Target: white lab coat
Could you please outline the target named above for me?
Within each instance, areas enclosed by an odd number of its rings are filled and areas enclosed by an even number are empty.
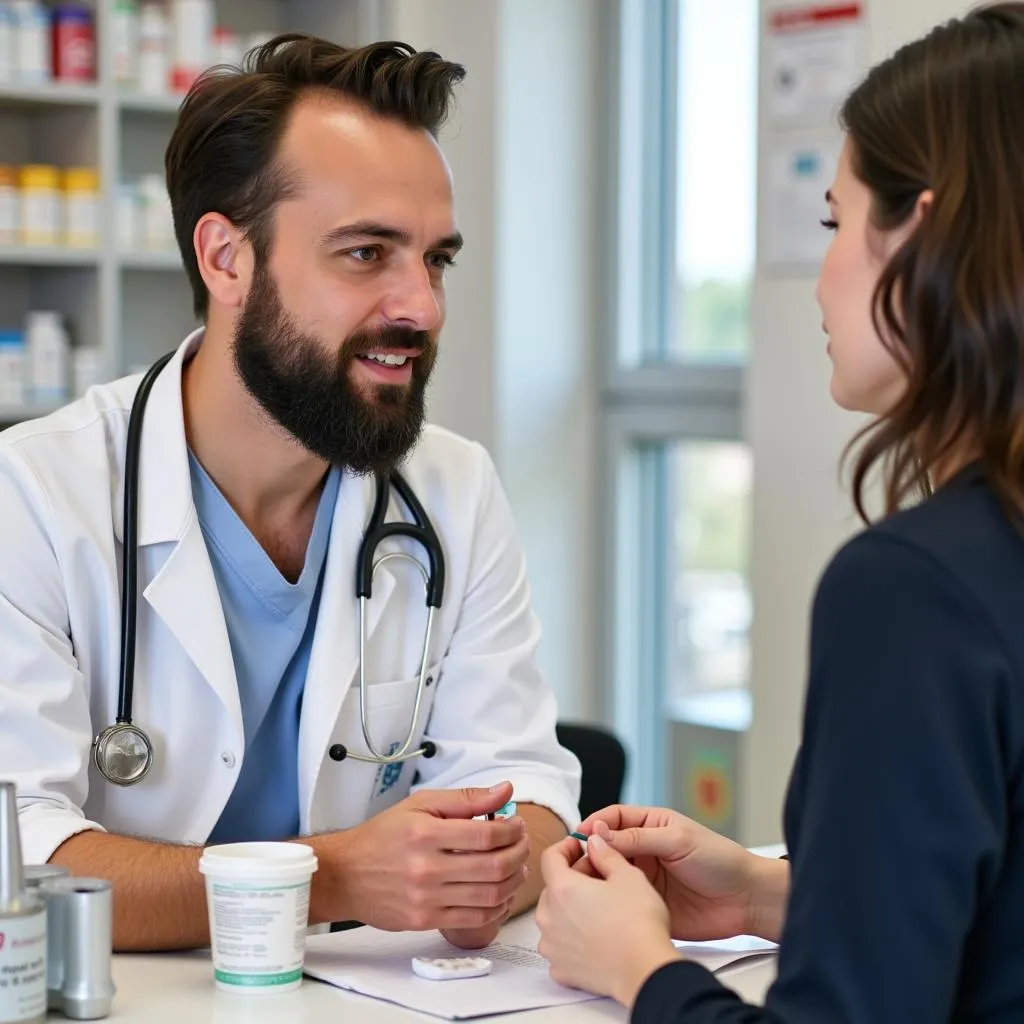
[[[133,720],[149,733],[156,752],[150,774],[134,787],[107,784],[90,761],[92,738],[116,717],[124,450],[129,410],[139,376],[104,385],[50,416],[11,428],[0,437],[0,775],[16,783],[25,861],[43,863],[66,838],[88,827],[176,842],[204,843],[235,786],[246,754],[239,695],[218,591],[191,494],[180,386],[183,358],[202,338],[199,331],[185,340],[150,392],[142,438],[138,524],[140,576]],[[407,795],[418,771],[417,787],[489,786],[509,778],[517,801],[544,805],[572,828],[577,818],[579,763],[556,743],[554,696],[533,663],[540,630],[531,610],[524,563],[510,511],[491,462],[481,446],[429,425],[402,472],[426,509],[442,542],[447,564],[446,588],[428,660],[434,682],[426,692],[416,735],[437,742],[437,756],[406,763],[399,774],[351,760],[335,763],[326,753],[335,742],[363,752],[358,699],[358,604],[355,595],[355,558],[374,497],[373,481],[346,473],[338,494],[319,613],[301,710],[298,763],[301,832],[351,827]],[[407,561],[391,561],[377,571],[367,624],[368,721],[378,750],[403,740],[411,720],[426,613],[422,578]],[[381,553],[399,546],[421,556],[423,549],[402,539],[382,543]],[[406,514],[393,493],[388,518]]]

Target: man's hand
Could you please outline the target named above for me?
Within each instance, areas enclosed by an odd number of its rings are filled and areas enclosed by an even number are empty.
[[[511,910],[516,893],[524,881],[529,844],[523,819],[472,821],[472,817],[498,811],[512,796],[512,785],[507,783],[489,789],[424,790],[348,831],[315,836],[310,840],[320,860],[314,879],[312,918],[318,920],[354,919],[384,930],[473,930],[498,929]]]
[[[526,865],[527,873],[526,879],[513,900],[513,904],[507,917],[513,917],[532,909],[541,894],[543,882],[540,866],[542,856],[549,847],[564,840],[567,834],[566,826],[557,815],[544,806],[528,803],[519,803],[518,812],[526,824],[529,841],[529,852]],[[478,949],[487,946],[497,935],[503,921],[499,921],[480,929],[445,929],[442,934],[453,945],[466,949]]]

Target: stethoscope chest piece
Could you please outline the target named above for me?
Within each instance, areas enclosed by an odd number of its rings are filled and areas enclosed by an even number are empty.
[[[121,786],[129,786],[140,782],[149,772],[153,759],[152,743],[144,731],[131,723],[119,722],[104,729],[96,738],[93,745],[93,761],[98,770],[108,781]]]

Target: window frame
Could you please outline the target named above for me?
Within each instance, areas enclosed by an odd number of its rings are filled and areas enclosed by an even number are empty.
[[[665,469],[658,470],[657,448],[688,441],[744,441],[745,361],[718,364],[669,362],[671,332],[675,324],[677,31],[680,0],[613,0],[608,47],[608,153],[610,229],[606,330],[602,339],[600,394],[600,583],[602,590],[602,692],[604,713],[631,753],[625,800],[664,804],[670,797],[664,634],[672,608]]]

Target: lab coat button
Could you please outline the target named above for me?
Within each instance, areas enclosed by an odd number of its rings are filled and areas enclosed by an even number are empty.
[[[227,768],[233,768],[235,764],[235,756],[229,749],[221,753],[221,759]]]

